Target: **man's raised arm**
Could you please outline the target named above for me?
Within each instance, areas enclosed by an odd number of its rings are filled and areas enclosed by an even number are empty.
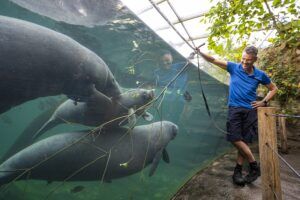
[[[221,68],[225,70],[227,70],[227,61],[220,60],[213,57],[207,54],[200,51],[200,50],[199,48],[197,52],[200,54],[198,55],[200,55],[207,61],[216,65]]]

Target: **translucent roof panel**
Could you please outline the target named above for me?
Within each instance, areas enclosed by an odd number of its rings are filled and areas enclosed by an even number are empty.
[[[165,41],[183,56],[186,57],[194,50],[189,46],[193,46],[193,42],[197,46],[205,42],[208,35],[208,30],[207,32],[208,25],[201,22],[200,17],[209,10],[211,6],[215,4],[216,1],[212,2],[208,0],[171,0],[167,1],[157,0],[156,1],[142,0],[137,1],[133,0],[122,0],[124,4],[142,20],[148,26]],[[172,23],[176,30],[175,31],[164,18],[161,13],[166,17],[168,21]],[[152,1],[156,5],[161,12],[160,14],[151,3]],[[188,31],[188,35],[184,29],[182,23]],[[176,31],[179,32],[180,34],[185,40],[183,40]],[[190,45],[186,44],[187,41]]]

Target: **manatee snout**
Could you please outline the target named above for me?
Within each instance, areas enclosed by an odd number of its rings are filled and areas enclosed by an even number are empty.
[[[142,95],[143,95],[144,100],[147,100],[145,101],[149,100],[148,101],[154,99],[155,95],[153,88],[152,90],[145,90]]]
[[[149,91],[149,95],[151,99],[154,99],[155,95],[155,93],[154,89],[153,89]]]
[[[171,126],[172,131],[170,132],[171,138],[172,141],[176,136],[178,132],[178,130],[179,130],[177,125],[176,124],[172,124],[172,128]]]
[[[179,129],[177,125],[172,122],[168,121],[164,121],[160,122],[156,122],[157,124],[158,130],[156,131],[160,132],[163,131],[164,139],[165,141],[169,142],[169,141],[174,139],[175,138],[177,134]],[[163,128],[161,131],[161,127]]]

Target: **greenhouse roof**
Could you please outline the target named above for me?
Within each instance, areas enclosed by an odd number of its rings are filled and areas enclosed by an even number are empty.
[[[206,42],[209,35],[209,31],[208,29],[209,25],[200,20],[203,19],[205,13],[209,11],[210,8],[218,2],[217,0],[166,0],[122,0],[122,2],[159,36],[166,42],[183,56],[186,57],[193,51],[193,46],[198,46]],[[268,45],[268,42],[264,42],[262,46],[262,42],[267,37],[274,33],[274,31],[259,31],[251,36],[249,43],[262,47]],[[207,52],[207,44],[202,49]]]

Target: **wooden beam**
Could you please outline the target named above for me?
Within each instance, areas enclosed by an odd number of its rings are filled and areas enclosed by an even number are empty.
[[[278,152],[277,151],[277,146],[276,123],[276,118],[271,115],[275,114],[275,107],[258,107],[258,120],[259,140],[260,162],[261,171],[262,191],[262,200],[282,200],[281,183],[280,178],[279,161],[277,156],[274,151]]]
[[[287,136],[286,127],[286,118],[284,117],[278,117],[279,129],[280,138],[281,146],[281,152],[287,154],[288,152]]]

